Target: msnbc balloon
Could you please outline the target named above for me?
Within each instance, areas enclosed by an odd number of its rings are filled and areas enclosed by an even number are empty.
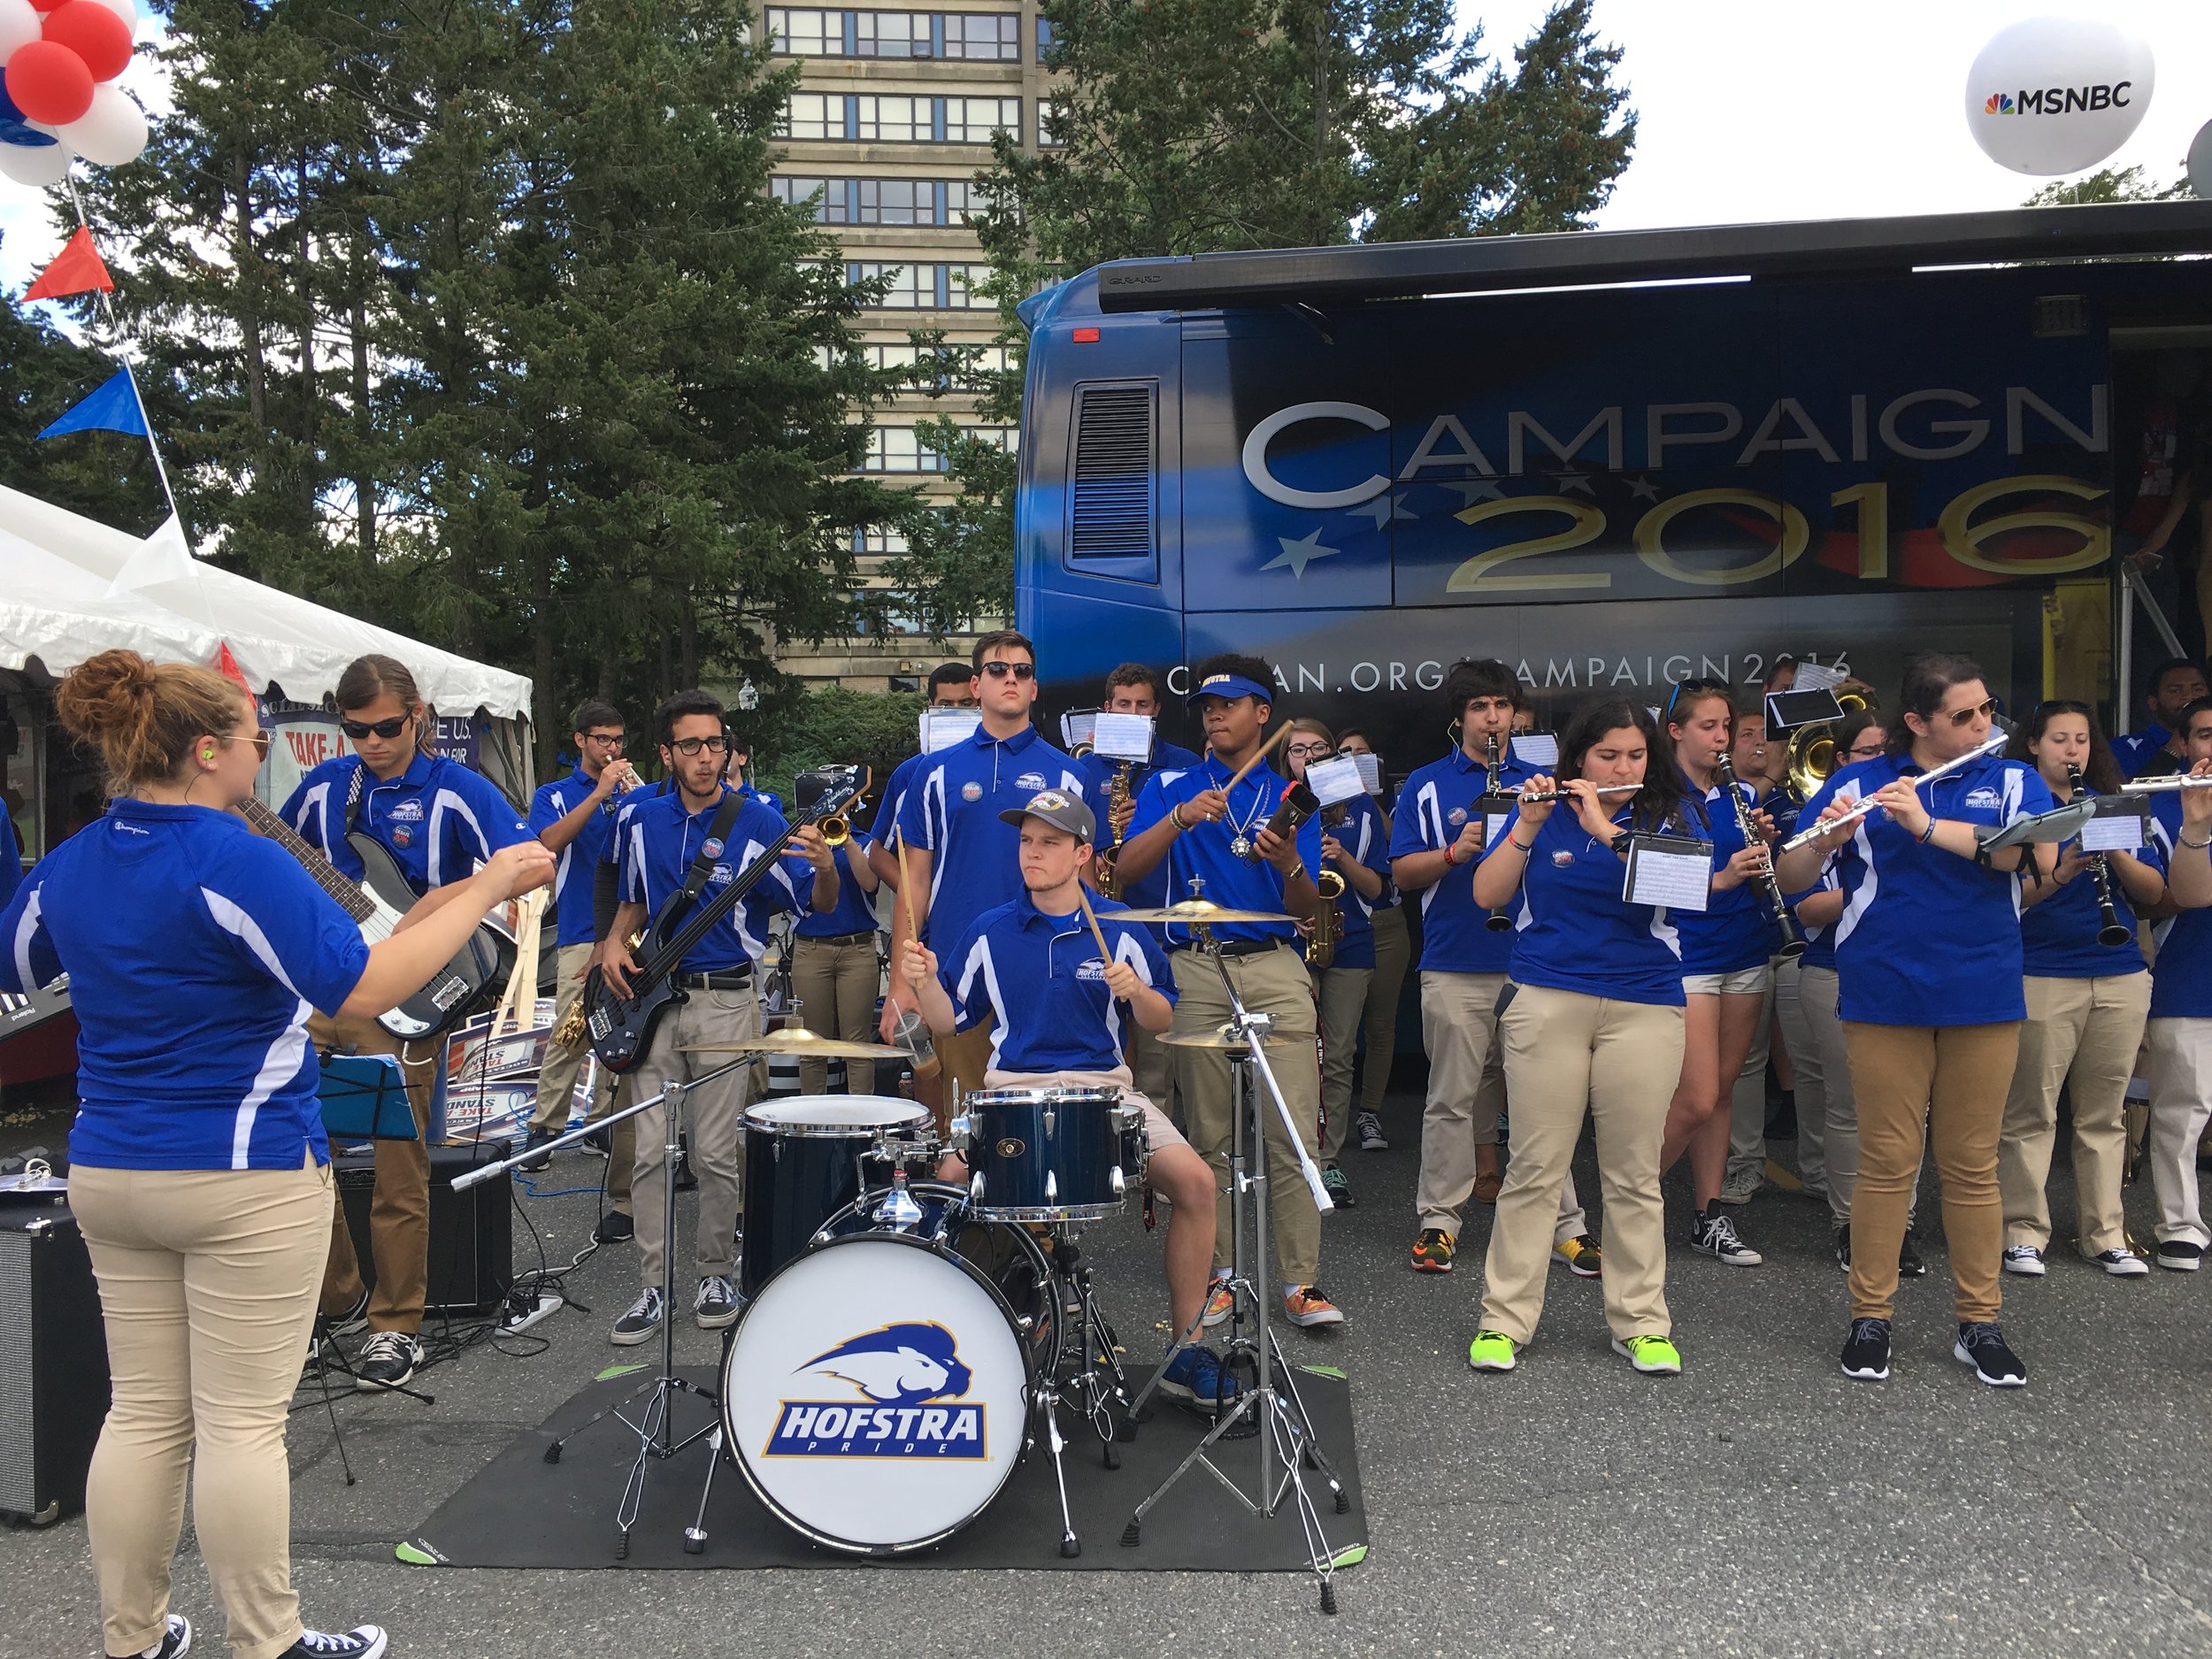
[[[18,144],[0,144],[0,174],[18,184],[42,188],[61,182],[75,157],[68,144],[56,141],[40,148],[29,148]]]
[[[1965,85],[1964,111],[1974,141],[1993,161],[2017,173],[2040,176],[2066,174],[2091,168],[2114,153],[2133,133],[2148,108],[2154,88],[2154,62],[2147,42],[2112,24],[2093,19],[2045,17],[2010,25],[1992,37],[1975,59]]]

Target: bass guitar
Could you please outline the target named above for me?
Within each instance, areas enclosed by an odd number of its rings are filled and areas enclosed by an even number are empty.
[[[829,846],[841,846],[849,835],[844,811],[865,791],[871,776],[865,765],[841,765],[818,769],[823,791],[772,843],[714,897],[697,906],[682,905],[680,891],[657,914],[631,949],[638,966],[628,975],[632,990],[626,997],[616,992],[595,965],[587,974],[580,1000],[586,1035],[600,1064],[618,1074],[634,1069],[641,1058],[662,1017],[688,996],[673,978],[685,958],[704,935],[749,895],[784,853],[801,828],[818,824]]]
[[[389,850],[365,832],[354,831],[346,840],[364,865],[365,876],[359,884],[346,877],[266,803],[250,796],[237,810],[255,830],[286,850],[355,922],[370,944],[389,937],[418,895]],[[376,1021],[400,1040],[419,1040],[437,1036],[460,1022],[484,1000],[503,989],[517,961],[515,941],[500,925],[487,919],[448,964],[421,989]]]

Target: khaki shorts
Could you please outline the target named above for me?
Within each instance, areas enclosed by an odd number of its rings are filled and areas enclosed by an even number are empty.
[[[1762,964],[1755,966],[1727,972],[1685,975],[1681,982],[1685,995],[1764,995],[1773,982],[1772,964]]]
[[[1125,1103],[1135,1103],[1142,1109],[1149,1153],[1156,1156],[1165,1147],[1189,1147],[1187,1140],[1148,1098],[1135,1089],[1130,1070],[1125,1065],[1102,1072],[1063,1071],[1042,1073],[1020,1073],[993,1070],[987,1071],[983,1087],[988,1088],[1117,1087]]]

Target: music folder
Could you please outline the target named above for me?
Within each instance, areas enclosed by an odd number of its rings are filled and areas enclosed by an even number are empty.
[[[403,1074],[396,1059],[390,1056],[332,1055],[322,1061],[319,1094],[326,1132],[333,1141],[418,1139],[413,1114],[406,1094]]]

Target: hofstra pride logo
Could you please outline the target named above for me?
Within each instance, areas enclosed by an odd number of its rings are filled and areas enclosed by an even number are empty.
[[[2055,87],[1991,94],[1984,104],[1984,113],[1992,115],[2078,113],[2129,107],[2132,81],[2123,81],[2114,83],[2070,88]]]
[[[987,1456],[985,1409],[980,1402],[960,1402],[973,1379],[971,1369],[959,1359],[954,1334],[937,1323],[904,1322],[885,1325],[852,1338],[795,1368],[793,1375],[839,1380],[849,1386],[860,1400],[785,1400],[763,1454],[772,1456],[980,1458]]]

